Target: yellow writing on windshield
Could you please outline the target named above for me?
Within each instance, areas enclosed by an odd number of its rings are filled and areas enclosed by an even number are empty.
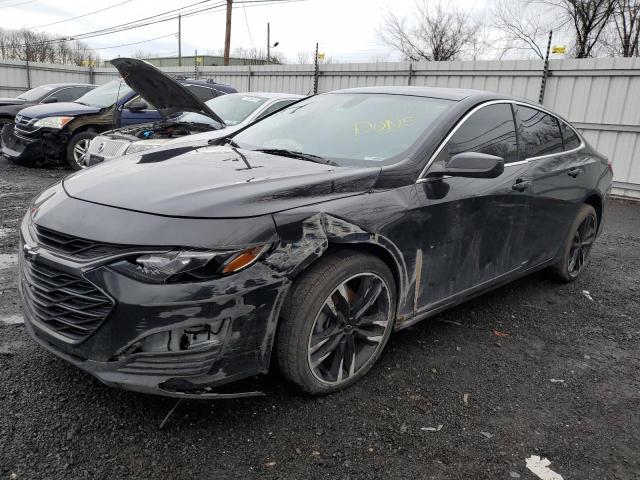
[[[362,121],[354,122],[353,126],[354,130],[354,136],[373,132],[374,133],[380,133],[387,132],[404,128],[414,126],[416,122],[416,118],[413,116],[404,116],[396,120],[388,119],[373,122],[369,121]]]

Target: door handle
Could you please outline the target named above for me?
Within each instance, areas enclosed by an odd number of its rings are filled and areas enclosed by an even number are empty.
[[[575,178],[581,173],[581,169],[576,167],[573,167],[568,170],[567,175],[571,176],[571,177]]]
[[[516,191],[522,192],[526,190],[531,186],[532,182],[528,180],[517,179],[515,183],[513,184],[511,188]]]

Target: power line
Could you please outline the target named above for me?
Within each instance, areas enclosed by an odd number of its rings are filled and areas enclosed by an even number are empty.
[[[127,3],[131,2],[133,0],[126,0],[122,2],[105,8],[104,8],[91,12],[85,14],[59,21],[37,26],[30,27],[26,27],[26,29],[36,29],[50,26],[86,17],[100,12],[114,8]]]
[[[28,0],[28,1],[16,3],[8,5],[4,5],[0,6],[0,8],[8,8],[22,5],[36,2],[37,0]]]
[[[90,50],[101,50],[117,48],[145,43],[168,37],[175,36],[177,32],[153,38],[146,40],[130,43],[118,45],[110,46],[106,47],[90,48]]]
[[[20,47],[77,40],[82,40],[95,37],[107,35],[168,21],[178,18],[178,14],[168,17],[153,20],[152,19],[192,7],[200,4],[208,2],[212,0],[202,0],[190,5],[133,21],[118,25],[85,33],[72,35],[65,37],[18,45],[13,46]],[[306,1],[308,0],[235,0],[234,4],[248,4],[250,8],[252,6],[270,5],[282,3],[290,3]],[[221,3],[185,13],[180,13],[184,17],[197,15],[199,14],[226,6],[226,1]],[[240,8],[239,6],[233,8]]]

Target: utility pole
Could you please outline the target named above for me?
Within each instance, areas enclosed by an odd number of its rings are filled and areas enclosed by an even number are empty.
[[[224,65],[229,66],[230,45],[231,37],[231,28],[232,8],[233,0],[227,0],[226,17],[226,32],[225,36],[224,59]]]
[[[181,16],[179,13],[178,18],[178,58],[179,66],[182,66],[181,44]]]
[[[270,24],[268,21],[267,26],[267,63],[269,63],[270,55]]]

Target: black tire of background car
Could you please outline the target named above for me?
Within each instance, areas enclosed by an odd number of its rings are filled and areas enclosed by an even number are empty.
[[[80,170],[84,167],[77,163],[74,157],[74,148],[80,141],[85,140],[91,140],[98,135],[94,130],[87,130],[78,133],[72,136],[67,146],[66,151],[66,160],[71,169],[76,170]]]
[[[577,279],[588,263],[590,253],[593,242],[590,245],[585,257],[584,263],[578,272],[571,272],[569,268],[570,264],[572,246],[576,233],[582,224],[589,218],[595,219],[595,223],[596,233],[599,226],[596,211],[592,206],[587,204],[583,204],[578,213],[568,233],[563,247],[561,260],[556,264],[551,267],[557,278],[563,282],[571,282]]]
[[[394,277],[389,268],[384,262],[375,256],[351,250],[338,250],[323,257],[295,281],[283,306],[276,341],[276,351],[279,367],[285,377],[305,392],[315,395],[329,394],[346,388],[360,380],[376,362],[384,349],[392,331],[396,313],[397,297]],[[388,326],[377,350],[365,366],[342,383],[336,384],[326,384],[318,380],[311,371],[308,360],[309,339],[318,313],[331,293],[348,278],[360,273],[372,273],[382,278],[388,289],[391,307]]]

